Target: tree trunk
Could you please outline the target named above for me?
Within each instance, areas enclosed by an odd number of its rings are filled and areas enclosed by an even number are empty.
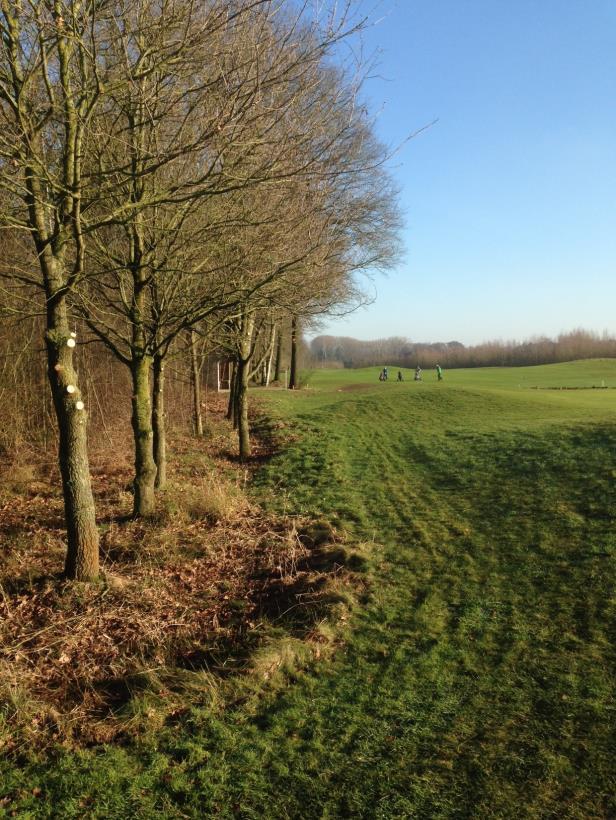
[[[66,304],[63,298],[56,299],[48,296],[46,346],[47,350],[48,374],[59,431],[59,464],[62,481],[68,545],[65,563],[65,574],[68,578],[81,581],[91,581],[99,576],[99,537],[95,517],[95,508],[91,485],[87,447],[87,437],[86,430],[87,416],[77,384],[77,375],[73,367],[73,352],[75,341],[69,329]]]
[[[298,385],[297,380],[298,380],[297,365],[297,317],[293,315],[291,323],[291,355],[290,362],[289,389],[296,389]]]
[[[235,364],[231,362],[229,364],[229,398],[226,418],[233,421],[234,415],[235,393]]]
[[[199,437],[203,436],[203,424],[201,410],[200,385],[200,370],[198,363],[196,344],[196,335],[194,330],[190,330],[191,376],[193,395],[193,421],[195,434]]]
[[[238,362],[237,377],[237,414],[239,442],[239,452],[240,460],[244,460],[251,455],[251,451],[248,416],[248,362],[240,358]]]
[[[166,484],[166,423],[164,393],[164,357],[160,355],[155,355],[153,363],[153,408],[152,415],[153,437],[153,452],[156,468],[155,489],[163,489]]]
[[[233,429],[237,431],[239,424],[239,412],[240,374],[240,366],[238,361],[234,366],[233,393],[231,399],[232,419]]]
[[[235,431],[238,427],[238,403],[239,381],[238,382],[239,365],[237,361],[230,365],[229,394],[229,399],[227,413],[227,418],[232,421],[232,426]]]
[[[203,420],[207,425],[208,419],[208,384],[210,373],[210,363],[209,354],[207,354],[205,363],[206,373],[204,388],[203,416]]]
[[[251,454],[251,450],[248,414],[248,386],[250,363],[252,352],[252,342],[255,320],[254,313],[243,316],[242,327],[242,334],[239,346],[236,379],[237,407],[237,417],[239,440],[239,454],[240,460],[246,460]]]
[[[274,354],[275,345],[276,329],[275,324],[272,328],[272,334],[270,351],[265,368],[265,386],[268,387],[271,380],[272,367]]]
[[[276,349],[275,365],[274,376],[274,381],[278,382],[280,379],[280,375],[282,352],[282,334],[280,331],[278,338]]]
[[[149,379],[150,357],[143,356],[132,359],[131,370],[133,391],[132,400],[132,423],[135,447],[134,503],[133,512],[135,517],[152,515],[155,508],[155,500],[154,487],[157,470],[153,452],[152,409],[151,404]]]

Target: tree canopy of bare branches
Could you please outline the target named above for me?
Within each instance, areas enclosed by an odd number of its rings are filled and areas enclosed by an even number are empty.
[[[266,362],[269,373],[285,327],[296,328],[331,310],[349,309],[363,299],[355,274],[389,267],[398,256],[396,190],[385,168],[389,152],[376,141],[372,120],[361,101],[361,73],[348,71],[340,61],[339,44],[360,30],[364,21],[352,19],[352,3],[319,7],[283,0],[39,0],[0,0],[0,189],[3,207],[1,226],[14,248],[14,264],[1,271],[5,309],[18,315],[37,292],[45,319],[48,374],[59,431],[59,451],[68,535],[66,572],[71,578],[94,579],[98,571],[98,542],[86,444],[86,410],[73,360],[76,348],[74,316],[130,371],[135,454],[134,515],[149,515],[155,508],[155,483],[164,484],[164,366],[168,355],[179,355],[196,333],[228,351],[236,362],[232,403],[238,424],[241,457],[250,453],[246,386]],[[151,371],[156,381],[152,405]]]

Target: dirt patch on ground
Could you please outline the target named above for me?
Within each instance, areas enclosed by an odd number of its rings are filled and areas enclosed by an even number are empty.
[[[351,384],[338,388],[338,392],[349,392],[362,391],[368,388],[378,388],[378,385],[371,383],[360,383],[356,384]]]

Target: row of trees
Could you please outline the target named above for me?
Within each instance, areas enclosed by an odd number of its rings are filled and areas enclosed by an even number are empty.
[[[311,341],[310,350],[314,366],[321,367],[341,366],[350,368],[382,365],[386,363],[401,367],[433,367],[438,363],[447,368],[498,366],[521,366],[545,364],[591,358],[616,357],[616,340],[605,333],[599,334],[579,329],[566,333],[562,333],[555,338],[535,337],[525,341],[492,341],[472,346],[466,346],[456,341],[441,343],[417,343],[398,337],[368,341],[364,341],[346,337],[318,336]]]
[[[26,315],[42,315],[49,382],[56,419],[68,541],[66,576],[86,580],[98,575],[98,536],[88,460],[85,403],[74,358],[78,343],[96,340],[125,368],[130,378],[135,461],[134,515],[151,515],[165,478],[165,367],[170,357],[189,349],[196,381],[204,347],[223,349],[234,361],[230,410],[238,428],[240,456],[250,455],[247,383],[271,364],[284,326],[296,340],[301,327],[318,315],[359,298],[354,284],[356,272],[390,265],[396,256],[398,219],[392,182],[383,168],[387,153],[374,137],[370,119],[358,96],[362,79],[341,62],[341,44],[363,26],[350,18],[349,7],[311,13],[312,5],[276,0],[0,0],[0,186],[2,214],[2,314],[22,326]]]

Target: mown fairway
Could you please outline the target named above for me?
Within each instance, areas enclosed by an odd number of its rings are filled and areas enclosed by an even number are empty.
[[[280,695],[265,697],[256,711],[242,707],[218,713],[195,709],[181,725],[136,748],[94,751],[7,771],[6,788],[23,788],[22,810],[45,814],[39,798],[30,798],[24,788],[44,788],[50,816],[307,818],[332,817],[422,818],[459,817],[606,818],[616,815],[614,662],[615,612],[614,594],[616,390],[530,390],[534,387],[616,386],[616,362],[583,362],[539,368],[446,372],[443,384],[426,372],[423,383],[378,383],[377,370],[317,373],[303,393],[270,393],[268,407],[300,434],[260,472],[255,488],[268,504],[327,517],[374,544],[370,602],[356,617],[351,638],[332,660],[302,674]]]

